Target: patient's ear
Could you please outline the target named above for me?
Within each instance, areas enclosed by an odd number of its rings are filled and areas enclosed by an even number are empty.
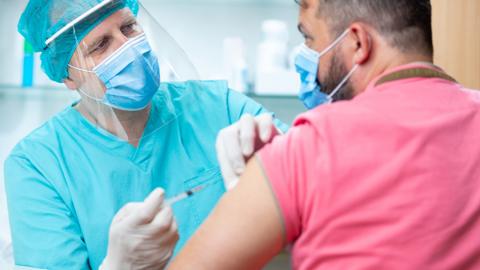
[[[67,78],[63,80],[65,81],[63,81],[66,87],[71,90],[77,90],[78,88],[78,87],[75,81],[67,77]]]
[[[353,23],[350,28],[349,36],[351,37],[351,41],[352,45],[351,47],[354,51],[353,59],[355,64],[360,64],[358,65],[364,64],[370,59],[372,51],[372,38],[368,28],[364,24],[360,23]]]

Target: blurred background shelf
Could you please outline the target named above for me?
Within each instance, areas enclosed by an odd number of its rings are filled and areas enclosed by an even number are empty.
[[[295,5],[294,0],[143,0],[144,3],[155,2],[160,3],[173,4],[171,3],[180,4],[190,4],[188,5],[197,4],[203,5],[214,4],[237,4],[260,5]]]
[[[20,119],[14,119],[18,117],[22,118],[24,114],[31,115],[41,115],[40,119],[44,121],[80,98],[77,93],[62,87],[24,88],[8,85],[0,85],[0,115],[2,115],[2,126],[0,126],[0,136],[5,132],[13,131],[15,128],[15,124],[21,123]],[[297,115],[305,111],[305,108],[296,96],[284,95],[269,95],[247,94],[250,97],[276,114],[279,119],[288,124],[292,122]],[[33,130],[33,127],[42,123],[35,121],[31,123]],[[32,104],[36,106],[27,107],[26,104]],[[35,112],[35,108],[40,109]],[[9,117],[4,116],[9,115]]]
[[[244,41],[246,50],[246,58],[251,81],[253,79],[256,64],[258,44],[263,40],[261,27],[263,21],[270,19],[284,21],[287,25],[290,38],[289,45],[290,49],[301,43],[302,39],[296,28],[297,24],[298,9],[293,0],[143,0],[142,2],[148,11],[159,23],[180,45],[185,51],[198,71],[202,79],[224,79],[223,43],[226,38],[238,37]],[[0,0],[0,33],[4,38],[0,39],[0,84],[21,85],[24,47],[24,40],[17,32],[17,22],[28,0]],[[50,82],[41,71],[38,54],[36,55],[34,76],[35,86],[56,86],[57,84]]]

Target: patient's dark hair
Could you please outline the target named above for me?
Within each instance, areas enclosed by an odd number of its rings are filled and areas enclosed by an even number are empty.
[[[363,22],[368,24],[375,28],[380,34],[386,38],[390,45],[404,52],[416,52],[429,55],[433,55],[433,44],[431,18],[432,16],[430,0],[317,0],[319,3],[319,16],[325,19],[330,28],[332,34],[339,35],[353,22]],[[303,0],[294,0],[301,5],[305,5]]]

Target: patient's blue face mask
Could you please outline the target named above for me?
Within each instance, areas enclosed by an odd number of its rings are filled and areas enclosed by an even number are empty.
[[[129,40],[110,56],[104,60],[91,71],[68,65],[71,67],[78,70],[86,72],[95,73],[104,84],[107,89],[103,98],[99,99],[90,95],[79,89],[84,95],[96,101],[101,102],[108,106],[121,110],[128,111],[138,111],[147,107],[160,86],[160,73],[158,61],[147,40],[145,34],[142,34]]]
[[[299,96],[300,99],[308,109],[312,109],[320,105],[325,104],[332,103],[334,96],[347,82],[354,72],[359,67],[356,64],[349,73],[335,89],[328,95],[322,91],[322,86],[319,82],[317,76],[320,63],[320,58],[323,56],[335,47],[346,37],[349,32],[348,28],[344,33],[337,38],[333,43],[320,53],[311,49],[303,43],[295,59],[295,67],[301,78],[301,86]]]

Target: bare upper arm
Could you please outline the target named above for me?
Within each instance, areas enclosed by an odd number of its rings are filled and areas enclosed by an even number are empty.
[[[245,172],[242,176],[237,187],[226,193],[212,213],[171,264],[169,269],[259,269],[283,249],[284,243],[284,231],[282,218],[268,181],[264,175],[259,160],[252,158],[248,164]]]

